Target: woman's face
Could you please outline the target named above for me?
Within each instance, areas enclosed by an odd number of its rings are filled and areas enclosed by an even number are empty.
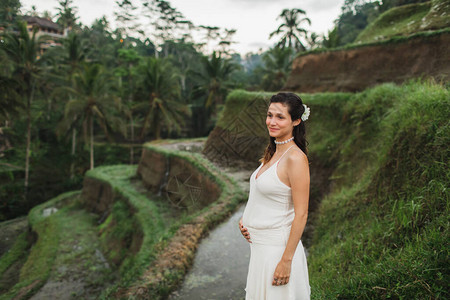
[[[278,139],[284,140],[292,136],[293,127],[300,123],[299,119],[293,122],[290,115],[288,111],[288,107],[280,103],[271,103],[268,109],[266,120],[266,124],[269,132],[269,135]]]

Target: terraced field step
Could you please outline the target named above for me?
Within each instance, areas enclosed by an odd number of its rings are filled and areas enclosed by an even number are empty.
[[[33,295],[30,299],[64,299],[72,296],[76,298],[93,299],[99,294],[112,279],[113,272],[100,251],[100,247],[97,235],[97,216],[84,210],[80,203],[80,190],[62,194],[32,209],[28,217],[31,227],[37,235],[37,240],[30,250],[27,257],[23,257],[24,262],[20,267],[20,274],[19,281],[5,294],[0,295],[0,299],[18,299],[27,298]],[[7,259],[7,255],[1,256],[2,263]],[[13,263],[12,268],[17,267]],[[19,237],[17,242],[21,242]]]

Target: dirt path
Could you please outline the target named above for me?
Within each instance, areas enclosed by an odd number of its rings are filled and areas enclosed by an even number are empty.
[[[186,276],[183,283],[179,289],[170,295],[169,299],[173,300],[178,299],[189,300],[206,299],[210,300],[239,299],[245,299],[245,287],[250,253],[250,249],[249,245],[241,235],[238,226],[239,219],[242,216],[245,205],[241,205],[231,217],[220,225],[211,231],[207,237],[202,240],[197,250],[196,256],[192,267]],[[236,180],[244,191],[248,194],[249,186],[249,178],[253,170],[245,170],[234,168],[225,168],[217,166],[220,170]],[[203,144],[198,142],[191,144],[188,142],[182,142],[163,145],[159,145],[167,148],[181,150],[190,150],[200,153],[202,148]]]
[[[208,237],[204,238],[200,244],[197,251],[193,266],[186,276],[184,281],[181,287],[168,298],[172,300],[177,299],[195,300],[196,299],[220,300],[231,299],[245,299],[245,287],[250,251],[249,245],[240,234],[237,224],[243,212],[244,206],[242,205],[228,220],[220,225],[211,232]]]

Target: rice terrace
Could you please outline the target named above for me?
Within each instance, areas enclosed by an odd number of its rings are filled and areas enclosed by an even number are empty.
[[[250,176],[260,164],[269,141],[267,121],[271,96],[281,91],[296,93],[311,112],[305,124],[310,178],[308,218],[301,240],[306,252],[311,299],[450,299],[449,243],[450,205],[449,183],[450,139],[450,1],[397,0],[259,1],[257,5],[249,1],[111,0],[92,3],[90,8],[75,0],[8,0],[0,2],[0,215],[0,299],[244,299],[251,251],[238,226],[251,191]]]

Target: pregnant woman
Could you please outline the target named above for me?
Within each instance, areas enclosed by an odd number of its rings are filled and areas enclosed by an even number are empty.
[[[306,258],[303,246],[300,240],[306,224],[308,209],[310,180],[306,144],[304,123],[309,115],[309,108],[303,104],[301,98],[292,93],[279,93],[271,97],[266,119],[266,123],[270,137],[270,141],[261,160],[261,164],[253,173],[250,178],[250,189],[248,201],[239,224],[241,232],[250,244],[251,252],[246,288],[246,300],[271,300],[310,299],[310,290]]]

